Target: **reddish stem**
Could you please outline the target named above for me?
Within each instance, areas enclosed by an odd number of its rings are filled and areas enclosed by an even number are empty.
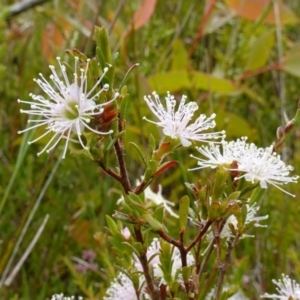
[[[189,251],[196,245],[206,232],[210,226],[213,222],[214,221],[208,220],[199,232],[197,236],[195,238],[186,249],[188,253],[188,251]]]
[[[199,41],[203,35],[203,33],[205,26],[207,23],[216,4],[218,0],[210,0],[208,6],[200,24],[199,25],[197,32],[197,34],[190,49],[189,53],[189,57],[191,57],[192,56]]]

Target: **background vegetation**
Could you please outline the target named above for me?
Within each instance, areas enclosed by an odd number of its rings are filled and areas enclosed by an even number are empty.
[[[68,157],[60,162],[60,148],[49,155],[35,156],[47,141],[43,140],[28,147],[28,135],[18,135],[18,130],[25,128],[27,116],[21,114],[17,99],[28,99],[28,94],[41,92],[32,79],[40,74],[49,75],[48,64],[55,64],[55,56],[66,57],[63,50],[76,48],[93,58],[95,52],[93,33],[94,25],[105,27],[109,33],[113,52],[118,53],[116,88],[120,84],[131,64],[141,64],[128,76],[127,85],[132,99],[127,112],[127,133],[125,142],[133,141],[146,149],[149,132],[159,137],[160,131],[141,119],[149,114],[142,97],[154,90],[163,95],[167,92],[188,95],[189,99],[198,102],[203,113],[217,113],[218,129],[226,129],[228,140],[245,135],[261,146],[269,146],[276,138],[276,130],[295,115],[299,101],[300,53],[300,5],[299,1],[243,0],[168,0],[164,1],[112,0],[108,1],[84,0],[49,1],[14,15],[12,5],[18,1],[5,0],[0,3],[0,135],[0,197],[0,273],[1,277],[16,245],[14,257],[9,274],[18,263],[47,215],[49,219],[37,243],[9,285],[4,285],[0,290],[0,299],[49,299],[52,294],[62,292],[66,295],[82,295],[90,299],[101,299],[116,273],[114,253],[105,228],[105,214],[113,214],[121,189],[91,161],[84,157]],[[271,280],[284,272],[300,282],[300,242],[299,203],[300,189],[295,185],[290,188],[297,198],[292,198],[273,188],[268,190],[261,205],[261,215],[268,214],[267,228],[254,230],[255,238],[242,240],[237,248],[230,282],[240,285],[249,298],[256,299],[267,290],[273,291]],[[184,182],[194,182],[209,175],[211,171],[189,172],[178,167],[168,172],[161,180],[165,197],[177,204],[180,197],[186,193]],[[296,126],[291,139],[287,141],[283,155],[284,159],[294,166],[296,174],[300,174],[300,128]],[[98,268],[82,274],[75,268],[76,258],[82,258],[83,249],[95,251]],[[130,145],[126,142],[127,160],[133,181],[142,174],[141,162],[136,158]],[[188,149],[173,158],[179,160],[188,168],[196,163],[189,158]],[[20,245],[15,243],[31,213],[32,219]],[[248,257],[241,256],[239,249],[243,249]]]

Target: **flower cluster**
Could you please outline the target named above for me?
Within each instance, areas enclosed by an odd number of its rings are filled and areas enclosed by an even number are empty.
[[[75,56],[75,67],[74,80],[72,83],[68,78],[65,65],[61,63],[60,58],[57,58],[59,64],[63,79],[61,80],[54,66],[50,66],[52,74],[50,77],[52,84],[47,81],[41,73],[40,78],[34,80],[47,95],[48,99],[40,95],[29,94],[33,101],[18,100],[19,103],[24,103],[30,105],[30,110],[21,110],[21,113],[25,113],[32,116],[37,116],[41,118],[27,120],[28,123],[35,124],[18,133],[22,133],[38,127],[46,127],[45,133],[28,143],[33,143],[50,134],[53,134],[44,148],[37,154],[39,155],[44,152],[49,152],[54,149],[61,140],[65,139],[66,141],[62,157],[65,157],[69,142],[79,143],[83,149],[87,149],[86,144],[82,138],[82,135],[85,130],[101,135],[106,135],[112,133],[112,131],[102,132],[96,130],[89,125],[93,117],[102,113],[103,107],[114,100],[119,95],[116,93],[112,100],[102,103],[97,103],[100,94],[109,90],[109,85],[105,83],[100,90],[99,85],[109,68],[105,68],[102,75],[92,88],[88,92],[87,71],[88,73],[89,60],[87,60],[85,69],[80,68],[80,74],[77,74],[79,58]],[[70,135],[75,133],[75,139]]]
[[[280,155],[273,152],[273,146],[265,148],[258,148],[254,143],[247,143],[247,137],[242,138],[232,142],[222,141],[221,146],[212,143],[208,146],[197,147],[197,149],[205,158],[205,159],[190,155],[194,158],[198,160],[198,167],[189,170],[203,169],[207,167],[214,168],[222,166],[233,171],[237,171],[242,174],[234,179],[246,178],[244,180],[254,183],[259,182],[261,188],[266,189],[269,184],[274,186],[288,194],[293,196],[293,195],[282,189],[280,185],[297,182],[299,176],[290,176],[290,171],[292,171],[293,167],[285,164],[281,159]],[[238,169],[230,168],[235,161],[238,165]]]
[[[153,192],[153,190],[148,186],[144,191],[146,201],[147,200],[152,202],[156,205],[164,204],[163,205],[165,210],[172,216],[176,218],[180,217],[175,213],[173,211],[171,207],[175,206],[174,202],[172,202],[164,198],[162,194],[162,186],[160,185],[159,184],[157,193]]]
[[[300,285],[294,280],[293,280],[288,276],[284,274],[282,274],[282,279],[276,280],[273,279],[272,282],[276,285],[276,289],[278,293],[279,294],[269,294],[267,293],[260,297],[265,298],[279,299],[286,300],[292,299],[295,300],[300,300]]]
[[[119,273],[119,275],[114,280],[111,285],[107,291],[107,297],[104,298],[104,300],[113,300],[122,299],[135,300],[139,299],[137,295],[138,295],[144,299],[152,299],[146,292],[146,284],[145,279],[143,275],[140,276],[139,288],[137,291],[134,287],[133,283],[129,277],[123,273]],[[164,283],[163,272],[161,268],[158,255],[161,250],[159,240],[155,238],[147,250],[147,258],[151,267],[153,271],[154,277]],[[175,276],[176,272],[181,269],[181,265],[180,252],[176,247],[173,251],[172,256],[173,265],[172,266],[172,276]],[[138,257],[134,255],[134,265],[137,271],[142,272],[143,270],[142,266],[138,259]],[[187,265],[190,266],[195,263],[194,257],[188,252],[187,259]]]
[[[196,110],[198,110],[198,106],[196,102],[185,103],[187,98],[186,96],[182,96],[177,110],[176,111],[177,102],[174,97],[168,93],[165,99],[166,101],[166,110],[163,105],[157,93],[153,92],[153,97],[149,96],[144,97],[145,100],[150,109],[159,120],[157,123],[144,117],[144,119],[163,128],[163,133],[167,136],[169,136],[174,139],[179,139],[183,147],[187,147],[192,144],[190,140],[205,142],[226,137],[225,136],[225,131],[209,133],[202,133],[216,126],[216,124],[214,120],[216,116],[215,113],[208,117],[202,113],[194,122],[190,123]]]

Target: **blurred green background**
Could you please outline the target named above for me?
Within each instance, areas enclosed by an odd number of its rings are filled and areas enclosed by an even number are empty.
[[[127,84],[131,100],[127,108],[126,157],[132,183],[143,173],[142,165],[129,142],[133,141],[147,151],[147,141],[150,132],[159,140],[161,133],[155,126],[142,120],[143,116],[151,117],[142,97],[155,90],[163,96],[168,91],[176,95],[186,94],[189,100],[198,102],[200,108],[199,113],[217,113],[217,130],[226,129],[228,140],[246,135],[259,146],[269,146],[276,138],[276,129],[295,116],[299,100],[300,70],[300,1],[242,0],[165,0],[112,0],[108,1],[84,0],[48,1],[15,14],[11,7],[19,1],[2,0],[0,4],[0,174],[0,277],[3,281],[5,267],[27,218],[36,202],[40,202],[22,241],[15,251],[15,256],[8,273],[12,271],[28,247],[47,214],[49,219],[37,243],[10,283],[1,287],[0,299],[50,299],[51,295],[62,292],[66,295],[81,295],[89,299],[102,299],[107,287],[117,271],[114,267],[114,254],[105,229],[105,214],[111,215],[117,206],[116,201],[120,196],[120,186],[100,170],[93,162],[82,156],[69,156],[59,163],[62,146],[49,155],[36,155],[47,141],[42,140],[28,147],[26,143],[27,135],[18,135],[18,131],[26,127],[27,116],[21,114],[17,98],[28,100],[30,91],[38,95],[41,91],[32,79],[42,72],[46,78],[50,72],[48,65],[55,64],[55,56],[66,58],[63,50],[77,48],[91,58],[95,55],[93,29],[95,25],[108,29],[112,50],[118,53],[115,88],[121,83],[128,69],[135,63],[141,64],[128,77]],[[274,188],[269,188],[262,202],[260,215],[269,214],[268,227],[255,229],[255,238],[242,240],[236,249],[231,274],[231,282],[240,285],[249,299],[258,299],[263,292],[275,290],[270,281],[285,272],[300,282],[300,256],[299,189],[297,184],[287,188],[297,196],[292,198]],[[160,177],[165,197],[178,205],[179,198],[186,193],[184,182],[192,182],[210,175],[211,171],[187,172],[195,163],[189,156],[195,150],[184,149],[172,157],[182,164]],[[297,125],[283,152],[284,159],[295,168],[295,174],[300,174],[300,131]],[[83,257],[83,250],[93,250],[96,254],[94,262],[98,267],[83,274],[76,269],[76,262]]]

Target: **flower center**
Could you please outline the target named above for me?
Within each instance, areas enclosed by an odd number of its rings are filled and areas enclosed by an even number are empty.
[[[71,102],[66,103],[64,111],[64,117],[70,120],[74,120],[78,118],[80,114],[79,113],[78,106],[78,102],[74,101],[69,101]]]

